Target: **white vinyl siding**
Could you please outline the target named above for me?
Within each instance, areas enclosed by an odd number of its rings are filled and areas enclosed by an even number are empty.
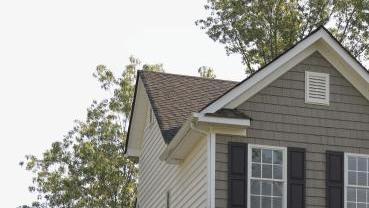
[[[163,139],[157,122],[155,121],[150,128],[145,128],[143,147],[139,162],[139,173],[138,196],[138,201],[141,208],[150,208],[155,207],[159,208],[166,207],[167,203],[167,192],[170,191],[170,196],[169,200],[170,207],[183,208],[197,207],[202,208],[207,207],[207,145],[205,138],[199,141],[187,158],[179,165],[170,165],[160,160],[159,157],[166,147],[166,145]]]
[[[330,94],[329,85],[329,74],[306,71],[305,76],[305,82],[306,86],[305,91],[305,102],[307,103],[314,104],[329,105],[329,98]]]

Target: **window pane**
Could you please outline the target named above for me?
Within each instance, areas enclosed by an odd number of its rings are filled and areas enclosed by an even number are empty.
[[[272,163],[272,150],[262,150],[262,162],[265,163]]]
[[[354,203],[347,203],[347,208],[356,208],[356,204]]]
[[[348,175],[348,183],[351,185],[356,185],[356,179],[357,175],[356,172],[350,172],[349,170]]]
[[[283,158],[283,156],[282,151],[278,150],[274,150],[273,153],[273,163],[276,164],[282,164]]]
[[[262,197],[262,208],[271,208],[271,197]]]
[[[265,181],[263,182],[262,183],[262,195],[269,196],[273,195],[272,194],[272,182]]]
[[[260,193],[260,185],[261,185],[260,181],[255,180],[251,180],[251,194],[260,195],[261,191]]]
[[[272,165],[262,165],[262,178],[272,178]]]
[[[251,196],[251,202],[250,205],[251,203],[251,208],[260,208],[260,196]]]
[[[350,201],[355,202],[356,200],[356,189],[352,188],[348,188],[347,191],[347,201]]]
[[[364,189],[358,189],[357,192],[357,201],[360,202],[366,202],[366,190]]]
[[[357,206],[357,208],[366,208],[366,204],[364,203],[358,203]]]
[[[252,164],[252,177],[256,177],[260,178],[261,176],[261,165],[259,164]]]
[[[361,171],[367,171],[367,159],[365,158],[358,158],[358,170]]]
[[[367,173],[365,172],[358,172],[358,185],[366,186],[367,184]]]
[[[356,158],[354,157],[348,157],[348,169],[351,170],[357,170],[356,163]]]
[[[273,168],[273,178],[276,179],[282,179],[282,166],[276,165],[274,165]]]
[[[259,162],[260,164],[261,160],[261,150],[259,149],[252,149],[252,162]]]
[[[283,183],[279,182],[274,182],[273,185],[273,196],[282,196],[283,190]]]
[[[273,198],[273,208],[282,208],[282,198]]]

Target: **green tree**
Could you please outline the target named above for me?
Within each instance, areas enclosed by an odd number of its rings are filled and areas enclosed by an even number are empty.
[[[213,68],[205,66],[200,66],[202,67],[198,68],[198,72],[201,77],[206,78],[215,79],[216,77],[215,73],[214,72]]]
[[[24,205],[20,207],[46,208],[63,207],[84,208],[97,207],[102,208],[107,207],[111,208],[134,207],[138,172],[136,162],[124,156],[125,143],[133,96],[137,70],[163,71],[162,65],[142,65],[138,59],[130,57],[130,63],[125,69],[120,77],[114,76],[113,72],[103,65],[98,66],[94,75],[98,80],[102,89],[111,92],[111,97],[100,102],[94,101],[87,111],[87,117],[85,121],[76,121],[75,127],[60,141],[54,142],[48,150],[44,152],[40,158],[33,155],[26,155],[26,162],[21,162],[25,169],[33,173],[33,180],[29,190],[37,195],[37,200],[30,205]]]
[[[196,21],[196,24],[206,31],[207,35],[212,39],[225,45],[227,54],[241,54],[243,64],[246,66],[246,73],[252,73],[261,66],[266,64],[307,35],[319,26],[326,25],[328,28],[339,41],[360,60],[366,60],[369,54],[369,32],[368,28],[369,20],[369,0],[337,0],[333,1],[323,0],[294,0],[290,1],[282,0],[265,0],[261,1],[243,0],[208,0],[204,8],[210,12],[206,18]]]

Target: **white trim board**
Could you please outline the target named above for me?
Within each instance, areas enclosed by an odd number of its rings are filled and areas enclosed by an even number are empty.
[[[208,171],[208,178],[207,176],[208,182],[208,207],[212,208],[215,207],[215,167],[216,161],[215,163],[216,157],[216,136],[213,130],[210,130],[210,131],[207,137],[208,145],[208,165],[207,163]]]
[[[347,79],[369,100],[369,73],[365,72],[362,66],[352,57],[348,53],[323,27],[296,45],[264,68],[242,83],[234,88],[201,111],[201,113],[213,113],[222,108],[229,108],[234,109],[274,81],[313,53],[318,51]]]
[[[247,127],[250,126],[250,119],[229,118],[221,117],[201,116],[203,117],[198,117],[198,122],[209,123],[209,124],[218,125],[224,125],[239,126],[243,126]]]

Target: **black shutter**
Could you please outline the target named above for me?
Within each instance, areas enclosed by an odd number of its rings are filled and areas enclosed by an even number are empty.
[[[327,208],[343,208],[344,206],[344,156],[343,152],[334,152],[328,151],[326,155],[326,186]]]
[[[243,143],[229,143],[228,146],[228,208],[246,208],[247,206],[247,148],[247,144]]]
[[[288,148],[288,179],[287,194],[288,208],[305,208],[305,150],[300,148]]]

